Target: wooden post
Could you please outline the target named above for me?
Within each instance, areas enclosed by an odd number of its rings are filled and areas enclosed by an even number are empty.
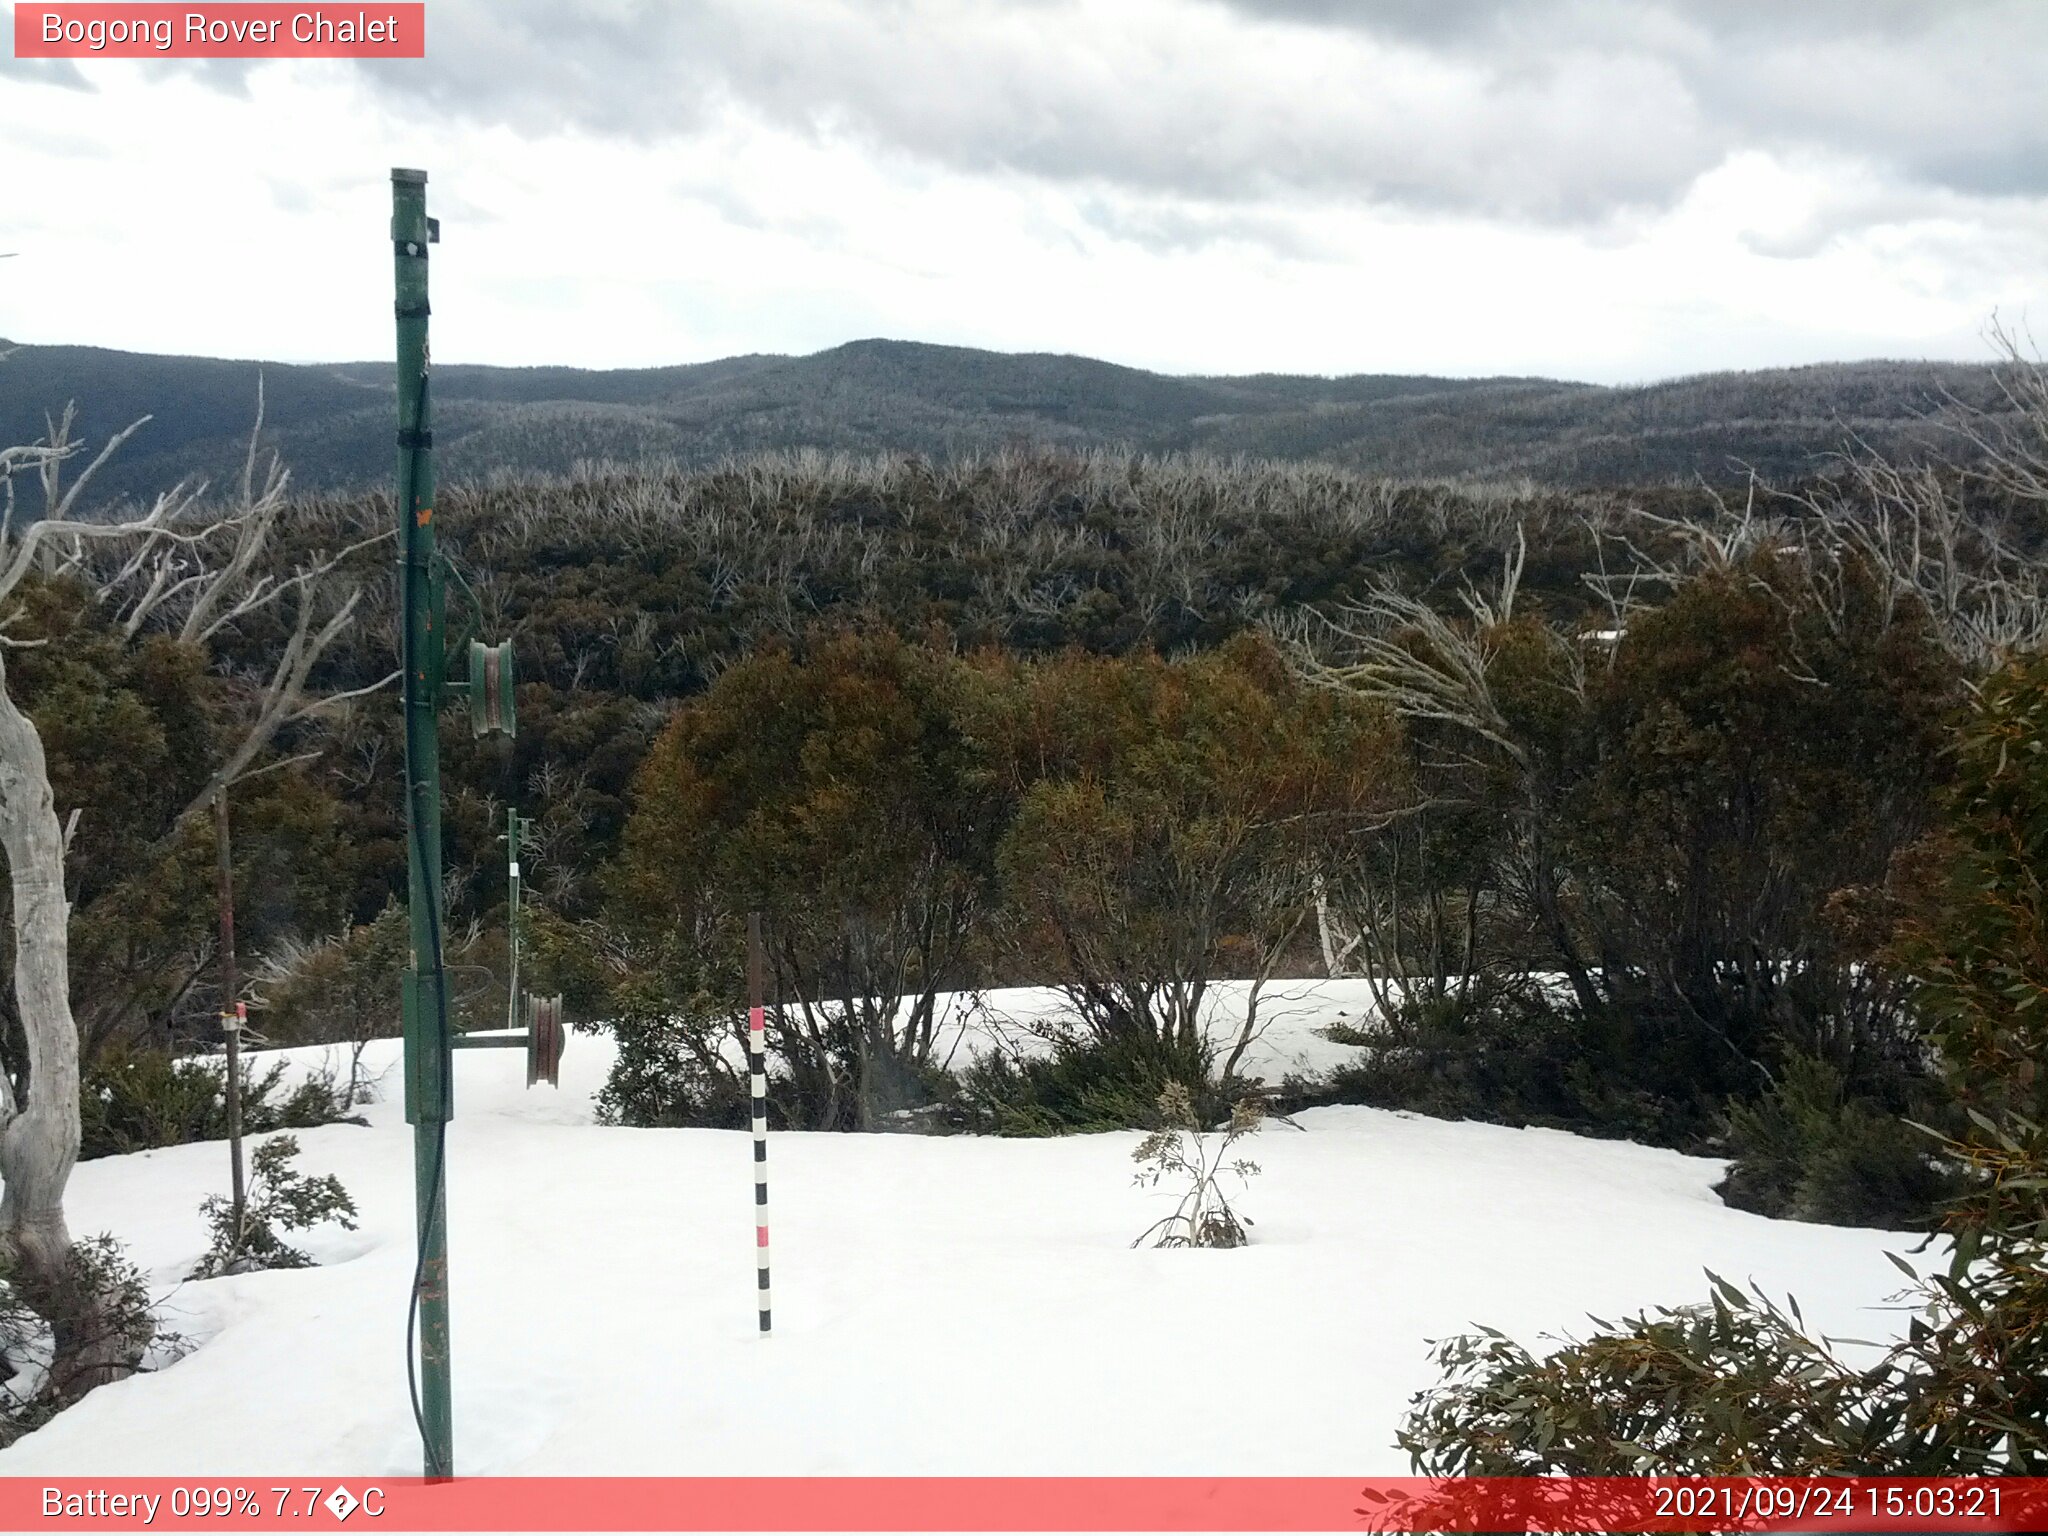
[[[219,1015],[226,1043],[226,1079],[224,1088],[230,1146],[232,1207],[237,1250],[245,1230],[246,1198],[242,1140],[242,1116],[240,1062],[241,1026],[246,1016],[239,999],[235,936],[229,814],[226,786],[219,788],[213,803],[216,835],[222,1001]]]

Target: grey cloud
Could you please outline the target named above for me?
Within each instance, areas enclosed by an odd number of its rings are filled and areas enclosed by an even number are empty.
[[[1179,254],[1225,244],[1245,245],[1289,258],[1308,260],[1327,259],[1339,253],[1314,239],[1313,222],[1256,211],[1209,207],[1165,199],[1088,195],[1079,200],[1078,211],[1087,224],[1113,238],[1134,244],[1155,254]]]
[[[13,146],[19,149],[32,150],[41,155],[60,160],[106,160],[117,152],[107,141],[33,125],[12,129],[11,136]]]
[[[842,242],[849,233],[841,221],[813,214],[810,210],[779,205],[773,197],[751,196],[746,189],[709,175],[682,178],[673,185],[674,196],[709,207],[724,223],[739,228],[786,235],[813,246],[828,246]]]
[[[1490,51],[1506,38],[1576,44],[1642,44],[1684,29],[1726,42],[1767,46],[1793,39],[1880,36],[1909,40],[1937,24],[1940,13],[2023,9],[2004,0],[1787,0],[1219,0],[1228,9],[1252,19],[1278,21],[1412,39],[1440,47]]]
[[[961,172],[1018,174],[1143,197],[1175,196],[1221,205],[1294,197],[1583,227],[1674,204],[1700,175],[1745,148],[1818,153],[1869,164],[1905,182],[1981,195],[2048,195],[2048,115],[2039,111],[2038,61],[2048,54],[2048,6],[2020,0],[1933,4],[1886,0],[1375,0],[1189,0],[1179,10],[1132,0],[1078,7],[1037,0],[946,4],[939,0],[706,0],[687,6],[445,0],[432,11],[427,62],[362,65],[374,88],[413,111],[547,132],[566,127],[649,142],[688,135],[736,111],[804,135],[851,138]]]
[[[28,83],[49,85],[91,93],[97,89],[73,61],[54,59],[18,59],[11,55],[0,57],[0,79],[16,79]]]
[[[188,75],[224,94],[243,99],[250,97],[249,78],[259,64],[246,59],[208,58],[156,63],[144,60],[144,67]]]
[[[446,187],[435,189],[432,205],[440,218],[471,229],[501,223],[502,215],[494,210],[483,206]]]
[[[1691,62],[1687,76],[1702,105],[1736,145],[1809,148],[1862,159],[1918,186],[1984,196],[2048,195],[2048,114],[2042,113],[2038,63],[2048,50],[2048,7],[1955,4],[1920,8],[1913,19],[1893,18],[1893,25],[1823,34],[1810,18],[1771,47],[1755,36]]]
[[[1065,7],[1032,4],[964,9],[899,3],[834,8],[785,0],[603,14],[527,0],[478,8],[437,7],[426,68],[390,62],[364,66],[373,82],[409,107],[542,132],[565,125],[648,140],[686,133],[734,107],[801,134],[849,135],[971,173],[1004,171],[1226,201],[1298,192],[1562,220],[1597,218],[1612,204],[1661,203],[1711,162],[1681,103],[1619,136],[1607,116],[1613,99],[1661,95],[1665,82],[1656,60],[1589,56],[1529,69],[1420,80],[1389,56],[1330,62],[1302,49],[1262,73],[1165,25],[1140,36],[1113,10],[1096,32],[1070,23]]]
[[[253,71],[262,65],[252,60],[215,58],[199,59],[144,58],[86,61],[89,71],[114,66],[155,79],[189,77],[226,95],[246,99],[250,95],[248,81]],[[53,66],[46,82],[94,92],[98,86],[70,60],[34,61],[0,60],[0,78],[12,71],[30,72],[38,63]]]
[[[1519,0],[1383,0],[1367,5],[1355,0],[1223,0],[1227,8],[1253,18],[1399,35],[1433,43],[1450,43],[1473,39],[1494,30],[1516,8]]]

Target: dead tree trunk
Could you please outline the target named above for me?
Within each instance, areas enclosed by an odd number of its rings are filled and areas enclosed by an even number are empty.
[[[8,692],[4,660],[0,660],[0,850],[8,866],[17,1006],[26,1041],[25,1075],[17,1084],[0,1075],[0,1257],[19,1300],[49,1323],[54,1346],[47,1391],[63,1403],[136,1368],[152,1331],[121,1284],[100,1273],[72,1242],[62,1202],[80,1147],[80,1042],[69,993],[69,906],[65,881],[66,833],[59,820],[41,735]],[[94,472],[142,422],[114,436],[68,488],[60,486],[61,467],[78,451],[68,408],[41,444],[0,449],[0,600],[12,593],[32,570],[79,581],[119,618],[131,640],[151,624],[176,626],[182,638],[202,644],[231,623],[289,598],[297,602],[297,620],[273,674],[259,691],[248,728],[176,823],[196,814],[253,766],[285,726],[353,695],[307,698],[306,675],[358,606],[359,592],[338,600],[324,625],[317,618],[325,582],[348,554],[316,557],[285,581],[261,571],[258,559],[283,508],[286,477],[274,462],[259,491],[254,471],[260,407],[238,506],[217,516],[193,517],[200,488],[175,487],[139,519],[125,522],[79,521],[68,516]],[[15,525],[15,477],[29,470],[41,479],[46,515],[24,528]]]
[[[132,1370],[140,1339],[110,1316],[108,1303],[74,1272],[72,1243],[61,1202],[80,1144],[78,1049],[68,987],[68,911],[64,875],[64,835],[55,809],[41,736],[6,692],[0,667],[0,841],[10,874],[16,999],[27,1047],[28,1080],[18,1103],[12,1085],[0,1080],[0,1251],[24,1300],[52,1325],[55,1347],[50,1379],[60,1398],[73,1398]]]

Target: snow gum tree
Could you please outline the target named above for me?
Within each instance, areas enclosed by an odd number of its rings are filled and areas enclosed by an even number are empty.
[[[334,590],[333,576],[353,549],[312,558],[285,577],[261,559],[285,510],[286,474],[275,464],[257,474],[258,414],[238,498],[224,508],[202,504],[203,486],[175,486],[137,517],[94,521],[80,514],[91,476],[143,422],[115,435],[68,485],[63,472],[79,451],[68,409],[41,441],[0,452],[0,852],[8,868],[14,993],[22,1039],[19,1060],[0,1076],[0,1275],[52,1331],[51,1394],[66,1401],[133,1369],[148,1339],[136,1326],[131,1297],[93,1278],[105,1271],[72,1241],[63,1199],[80,1147],[80,1038],[72,1001],[66,855],[80,818],[108,811],[88,804],[59,810],[42,732],[8,685],[9,651],[51,643],[6,636],[34,583],[68,583],[88,594],[131,644],[163,634],[200,651],[253,615],[275,609],[292,616],[273,669],[257,682],[204,780],[171,820],[173,833],[233,784],[262,769],[279,733],[340,699],[308,695],[313,664],[352,621],[361,592]],[[39,486],[43,512],[31,521],[17,517],[17,480]]]
[[[1352,950],[1400,980],[1377,984],[1383,1013],[1411,1031],[1418,1055],[1446,1062],[1408,1080],[1444,1112],[1504,1112],[1683,1142],[1709,1133],[1725,1102],[1775,1089],[1794,1061],[1816,1057],[1860,1094],[1915,1092],[1923,1077],[1900,978],[1869,963],[1869,935],[1849,917],[1883,898],[1889,863],[1929,821],[1941,770],[1942,725],[1965,679],[1918,603],[1893,603],[1860,550],[1800,544],[1798,528],[1733,525],[1714,540],[1694,529],[1655,583],[1661,602],[1637,601],[1603,632],[1514,600],[1519,538],[1498,593],[1465,592],[1462,613],[1390,587],[1334,621],[1332,657],[1305,655],[1307,675],[1395,708],[1408,724],[1425,814],[1372,842],[1328,883],[1358,931]],[[1376,1092],[1401,1088],[1382,1073]]]
[[[1205,1016],[1214,980],[1231,975],[1254,983],[1244,1013],[1236,1021],[1220,1071],[1228,1079],[1259,1029],[1260,989],[1302,941],[1315,906],[1315,871],[1352,838],[1400,809],[1407,792],[1396,720],[1378,704],[1297,683],[1270,644],[1246,635],[1211,655],[1173,662],[1150,655],[1103,659],[1073,651],[1036,664],[986,663],[986,683],[974,691],[976,725],[993,772],[1015,800],[998,853],[1013,962],[1055,977],[1085,1031],[1100,1043],[1134,1043],[1181,1066],[1211,1053]]]
[[[726,670],[704,696],[685,705],[657,741],[640,774],[612,906],[622,931],[666,958],[657,965],[682,1017],[694,1010],[682,1000],[699,989],[737,997],[737,923],[750,908],[765,913],[772,982],[784,1002],[771,1042],[789,1079],[782,1110],[816,1129],[870,1129],[881,1114],[922,1102],[934,1062],[940,992],[963,981],[972,928],[987,905],[997,806],[957,718],[961,671],[948,655],[887,635],[820,632],[799,653],[769,648]],[[705,974],[706,960],[726,965],[722,977]],[[718,1073],[713,1054],[701,1053],[706,1071]]]

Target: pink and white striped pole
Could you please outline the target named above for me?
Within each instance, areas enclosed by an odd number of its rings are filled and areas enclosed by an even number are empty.
[[[749,991],[749,1064],[751,1084],[759,1332],[767,1336],[771,1327],[769,1221],[767,1173],[767,1085],[765,1055],[764,959],[760,913],[749,913],[747,931]]]

